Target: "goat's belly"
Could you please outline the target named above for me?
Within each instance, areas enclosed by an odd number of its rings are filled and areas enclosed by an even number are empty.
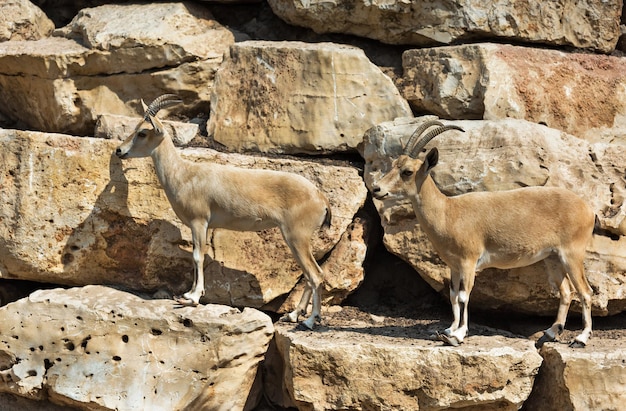
[[[269,219],[231,218],[227,219],[219,218],[210,220],[210,228],[222,228],[237,231],[260,231],[277,226],[275,222]]]
[[[508,254],[496,253],[485,251],[477,261],[476,271],[488,268],[509,269],[523,267],[533,264],[546,258],[555,252],[551,249],[545,249],[535,253],[517,254]]]

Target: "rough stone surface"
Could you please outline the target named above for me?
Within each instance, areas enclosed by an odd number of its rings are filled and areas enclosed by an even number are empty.
[[[66,27],[57,31],[55,37],[34,41],[15,41],[0,43],[0,105],[5,116],[31,129],[91,136],[98,114],[143,115],[140,98],[148,100],[167,92],[178,93],[187,104],[177,109],[184,111],[208,111],[208,102],[214,74],[222,59],[222,54],[234,40],[233,33],[212,20],[208,9],[186,3],[154,3],[156,4],[108,5],[84,10]]]
[[[604,228],[612,232],[612,238],[596,235],[589,247],[585,264],[588,278],[594,289],[593,310],[595,315],[605,315],[620,312],[626,309],[622,286],[626,281],[626,180],[623,167],[624,145],[592,144],[557,130],[519,120],[510,119],[497,121],[459,121],[453,122],[465,129],[465,133],[447,133],[430,143],[427,147],[438,147],[440,161],[431,174],[440,189],[449,196],[472,191],[496,191],[536,185],[559,186],[572,190],[591,204]],[[503,309],[545,315],[555,315],[558,304],[558,290],[547,282],[542,261],[529,267],[507,270],[487,269],[478,274],[472,294],[472,305],[484,309]],[[408,199],[375,201],[385,233],[384,241],[387,248],[414,266],[421,276],[437,290],[447,295],[449,276],[449,270],[437,256],[424,233],[420,230]],[[417,119],[402,119],[382,124],[369,130],[364,137],[363,155],[366,160],[364,176],[368,185],[389,168],[391,160],[401,153],[401,141],[405,142],[419,123],[435,117],[427,116]]]
[[[585,350],[573,350],[564,345],[552,343],[546,344],[541,351],[544,362],[536,381],[534,390],[526,405],[528,410],[541,409],[581,411],[592,410],[618,410],[624,408],[624,388],[626,384],[626,356],[622,345],[619,341],[597,340],[591,340],[591,345]]]
[[[614,49],[620,35],[619,20],[622,10],[622,2],[618,0],[600,2],[589,0],[583,2],[564,0],[546,3],[541,1],[508,1],[494,0],[477,2],[472,0],[423,2],[390,0],[379,1],[348,0],[341,2],[282,0],[268,0],[276,15],[291,24],[310,28],[319,33],[344,33],[371,38],[385,43],[423,46],[431,46],[483,39],[496,39],[513,42],[529,42],[567,46],[610,52]]]
[[[574,53],[497,44],[473,44],[467,45],[408,50],[403,55],[403,93],[414,109],[420,112],[429,112],[449,119],[486,119],[517,118],[543,124],[593,142],[605,141],[626,144],[626,58]]]
[[[211,113],[207,131],[218,142],[233,150],[256,150],[267,152],[321,154],[336,151],[351,151],[360,143],[363,133],[373,125],[401,116],[412,115],[408,105],[400,95],[390,78],[368,60],[363,51],[358,48],[327,43],[315,44],[296,42],[271,42],[250,41],[234,44],[216,75],[215,86],[211,99]]]
[[[0,391],[32,398],[48,397],[54,402],[87,409],[112,410],[169,409],[243,410],[249,398],[258,368],[273,334],[273,324],[268,316],[256,310],[247,308],[242,311],[226,306],[178,307],[170,300],[145,300],[130,294],[101,286],[90,286],[81,288],[40,291],[0,309],[1,326],[0,353],[2,360]]]
[[[191,231],[176,218],[156,178],[151,159],[133,159],[122,162],[112,154],[119,142],[41,133],[0,130],[0,188],[4,196],[0,206],[0,276],[70,285],[114,284],[152,292],[162,289],[180,294],[192,285]],[[226,230],[212,230],[206,270],[206,301],[258,308],[291,291],[301,275],[301,270],[291,255],[279,231],[275,228],[261,232],[233,232]],[[302,174],[320,187],[330,201],[333,217],[332,225],[314,237],[313,245],[317,258],[322,258],[335,247],[365,201],[367,191],[357,169],[347,166],[219,153],[209,149],[183,149],[183,155],[195,161],[213,161],[251,168],[277,169]],[[343,274],[351,272],[353,277],[342,280],[350,287],[356,287],[362,279],[363,270],[347,270],[339,264]],[[362,264],[365,253],[350,253],[354,265]],[[327,257],[330,261],[343,256]],[[344,287],[337,295],[348,292]]]
[[[54,29],[54,24],[42,11],[42,10],[29,1],[21,0],[4,0],[0,5],[0,42],[14,40],[36,40],[49,36]]]
[[[474,336],[461,346],[453,349],[429,340],[393,338],[384,335],[384,327],[371,327],[355,324],[349,327],[324,329],[317,332],[294,331],[292,325],[276,324],[275,351],[268,357],[275,375],[282,375],[282,388],[271,392],[276,403],[302,410],[369,410],[374,409],[437,410],[470,407],[483,410],[517,410],[530,394],[535,376],[542,361],[531,341],[497,336]]]

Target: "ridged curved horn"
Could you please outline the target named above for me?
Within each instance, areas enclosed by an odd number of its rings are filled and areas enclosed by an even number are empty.
[[[158,111],[166,107],[178,104],[184,101],[178,96],[174,94],[165,94],[158,97],[150,103],[145,112],[144,117],[145,121],[149,120],[149,117],[155,117]]]
[[[424,122],[418,126],[411,136],[406,144],[403,154],[407,155],[411,152],[414,145],[416,141],[429,127],[437,125],[438,126],[443,126],[442,122],[435,120]]]
[[[419,153],[426,144],[434,138],[440,134],[446,131],[451,130],[457,130],[462,132],[466,131],[459,126],[453,125],[445,125],[432,130],[419,140],[410,151],[409,156],[415,159]]]

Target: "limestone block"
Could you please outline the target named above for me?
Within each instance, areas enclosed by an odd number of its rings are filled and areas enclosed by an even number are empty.
[[[46,37],[51,34],[55,27],[53,22],[49,19],[41,9],[29,1],[21,0],[13,0],[0,2],[0,42],[12,40],[36,40]]]
[[[0,391],[37,399],[47,398],[56,403],[85,409],[118,410],[169,409],[243,410],[251,392],[259,363],[263,358],[273,334],[271,318],[259,311],[247,308],[242,311],[224,306],[176,307],[172,300],[145,300],[133,295],[102,286],[88,286],[83,288],[38,291],[25,298],[0,309],[1,326],[0,351],[4,363],[1,372]]]
[[[449,44],[480,39],[498,39],[503,41],[540,43],[552,45],[594,49],[604,52],[611,52],[615,47],[620,33],[619,28],[622,4],[620,0],[600,2],[587,0],[583,2],[568,0],[547,3],[542,1],[480,1],[465,0],[454,2],[437,1],[433,2],[401,1],[397,0],[381,1],[350,0],[341,2],[278,0],[269,0],[269,4],[276,15],[290,24],[310,28],[317,33],[344,33],[376,39],[384,43],[423,46]]]
[[[596,235],[589,247],[585,264],[587,276],[594,290],[592,302],[594,315],[614,314],[626,309],[622,285],[626,280],[626,177],[623,171],[623,159],[626,154],[624,145],[598,143],[592,144],[557,130],[520,120],[509,119],[494,121],[456,121],[466,132],[449,132],[432,141],[427,147],[439,147],[439,164],[431,171],[435,182],[446,195],[454,195],[474,191],[496,191],[528,186],[557,186],[569,189],[588,201],[598,216],[602,227],[611,232],[611,237]],[[486,309],[502,309],[546,315],[556,315],[558,304],[558,289],[547,282],[543,262],[528,267],[508,270],[487,269],[478,274],[469,305]],[[437,256],[424,233],[420,229],[408,199],[374,200],[382,221],[385,245],[388,249],[410,263],[429,284],[447,296],[450,271]],[[435,117],[427,116],[417,119],[398,119],[370,129],[364,136],[363,154],[366,161],[364,177],[368,185],[389,169],[391,160],[400,154],[402,145],[421,122]]]
[[[98,117],[95,128],[94,137],[115,140],[124,140],[134,133],[137,126],[143,119],[140,117],[132,117],[116,115],[104,114]],[[178,122],[163,120],[162,122],[172,139],[176,145],[187,145],[199,132],[199,128],[198,124]]]
[[[527,402],[527,409],[553,409],[578,411],[589,410],[618,410],[624,407],[624,388],[626,384],[626,357],[621,342],[614,340],[597,340],[593,339],[587,350],[573,350],[561,344],[551,343],[544,345],[540,352],[544,360],[541,370],[537,377],[534,390]]]
[[[429,112],[449,119],[487,119],[516,118],[546,125],[593,142],[618,142],[626,145],[626,60],[618,57],[576,53],[565,53],[560,51],[494,44],[473,44],[468,45],[409,50],[403,54],[404,80],[403,93],[414,109],[420,112]]]
[[[0,105],[3,114],[31,129],[91,136],[98,114],[143,115],[140,99],[150,100],[161,94],[170,92],[179,94],[185,102],[177,111],[207,111],[214,74],[222,59],[222,54],[234,40],[233,34],[213,20],[211,14],[202,6],[184,3],[140,4],[107,5],[83,10],[68,26],[55,32],[56,37],[33,41],[16,41],[0,43],[0,86],[4,92],[0,95]]]
[[[378,409],[423,410],[461,409],[470,405],[480,410],[517,410],[530,394],[535,376],[542,361],[531,341],[500,336],[471,336],[462,346],[452,349],[430,340],[385,336],[383,331],[370,326],[336,327],[319,332],[299,332],[293,330],[293,326],[277,323],[275,336],[276,354],[271,357],[269,353],[266,361],[271,361],[273,376],[282,376],[282,395],[280,389],[269,390],[272,401],[286,407],[295,407],[300,410],[335,410],[339,409],[362,410]]]
[[[191,233],[175,216],[156,177],[151,159],[130,159],[123,162],[112,154],[119,142],[107,140],[11,130],[0,130],[0,190],[2,194],[0,205],[0,274],[4,277],[70,285],[115,284],[133,289],[154,292],[160,289],[179,294],[190,289],[192,280]],[[301,270],[290,253],[278,229],[257,232],[233,232],[226,230],[212,230],[206,268],[206,297],[203,301],[258,308],[291,291],[301,275]],[[319,187],[330,200],[333,218],[331,227],[314,236],[313,247],[317,258],[322,258],[335,247],[365,201],[367,190],[358,169],[349,166],[219,153],[211,149],[188,148],[181,153],[192,161],[212,161],[250,168],[254,167],[287,171],[303,175]],[[365,256],[357,253],[354,258]]]
[[[390,78],[368,60],[363,51],[354,47],[325,43],[247,41],[234,44],[216,75],[211,101],[211,113],[207,131],[217,141],[235,151],[252,150],[265,152],[317,154],[353,150],[360,142],[364,132],[373,125],[401,116],[412,115],[408,105],[400,95]]]

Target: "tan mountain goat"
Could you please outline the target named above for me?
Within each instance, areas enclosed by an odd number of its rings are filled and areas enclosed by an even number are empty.
[[[177,96],[166,94],[156,99],[148,106],[144,106],[145,114],[133,133],[117,148],[116,155],[122,159],[134,157],[152,157],[157,176],[175,213],[184,224],[190,227],[192,232],[194,269],[195,276],[192,289],[177,300],[184,304],[197,305],[205,290],[203,265],[209,228],[222,228],[240,231],[256,231],[278,226],[295,259],[302,268],[306,283],[302,297],[296,309],[282,318],[297,323],[300,314],[305,315],[311,296],[313,301],[311,316],[302,323],[311,330],[316,321],[320,320],[320,290],[323,273],[312,253],[311,236],[323,226],[330,226],[331,212],[328,200],[308,179],[292,173],[254,169],[244,169],[212,163],[194,163],[181,158],[168,134],[156,114],[161,108],[182,102]]]
[[[570,345],[585,346],[592,333],[591,306],[591,289],[584,273],[583,260],[594,229],[595,215],[589,206],[572,192],[561,188],[529,187],[499,192],[477,192],[449,197],[440,192],[430,175],[430,171],[438,162],[438,148],[431,149],[423,161],[417,159],[420,152],[431,139],[448,130],[465,131],[456,125],[444,125],[436,120],[421,124],[407,143],[402,155],[393,161],[390,171],[370,185],[375,198],[381,199],[391,196],[409,196],[417,219],[440,257],[451,269],[450,298],[453,311],[453,324],[438,337],[447,344],[456,345],[462,343],[468,331],[468,306],[476,272],[489,267],[504,269],[526,266],[542,260],[551,255],[556,255],[561,263],[559,269],[549,273],[559,283],[560,303],[556,320],[537,342],[538,347],[547,341],[552,341],[563,331],[571,300],[569,279],[579,295],[582,307],[584,329]],[[439,126],[431,131],[418,140],[431,126]]]

